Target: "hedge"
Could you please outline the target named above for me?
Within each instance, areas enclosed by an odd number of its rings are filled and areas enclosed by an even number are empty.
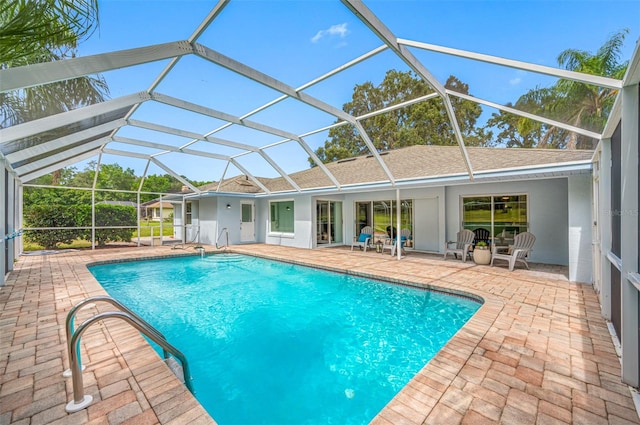
[[[25,227],[91,227],[91,205],[68,206],[60,205],[34,205],[24,213]],[[53,249],[60,243],[68,244],[77,239],[91,240],[91,229],[57,229],[55,230],[25,231],[25,237],[27,241],[38,243],[48,249]],[[138,226],[135,207],[103,204],[95,204],[96,227],[107,226]],[[122,241],[126,242],[130,241],[135,229],[129,228],[125,229],[96,229],[95,234],[97,245],[102,246],[109,242]]]

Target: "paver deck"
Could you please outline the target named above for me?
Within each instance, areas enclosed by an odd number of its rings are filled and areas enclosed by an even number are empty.
[[[628,387],[621,383],[619,361],[592,285],[568,282],[566,267],[535,265],[530,270],[483,266],[410,251],[400,262],[388,255],[337,248],[308,250],[258,244],[230,247],[235,251],[364,275],[476,294],[486,301],[477,313],[372,421],[377,424],[473,424],[494,423],[517,424],[640,424]],[[92,262],[174,255],[196,254],[192,248],[181,250],[164,246],[106,249],[21,257],[0,291],[0,353],[0,424],[201,424],[215,423],[138,333],[126,324],[110,320],[89,329],[83,337],[84,389],[95,401],[86,409],[69,415],[64,405],[73,398],[71,380],[61,376],[68,364],[64,323],[69,308],[87,297],[105,293],[85,267]],[[81,310],[76,323],[111,307],[98,305]]]

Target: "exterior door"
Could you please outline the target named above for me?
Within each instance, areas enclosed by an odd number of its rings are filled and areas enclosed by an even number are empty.
[[[241,212],[240,235],[240,242],[255,242],[255,210],[253,202],[245,201],[241,201]]]
[[[330,201],[318,200],[316,204],[316,245],[331,244],[341,244],[343,240],[342,211],[342,201]]]

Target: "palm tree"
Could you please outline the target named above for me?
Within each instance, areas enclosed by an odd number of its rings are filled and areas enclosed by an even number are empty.
[[[0,0],[0,63],[4,67],[22,66],[26,63],[43,62],[52,60],[53,51],[67,47],[75,48],[79,42],[91,35],[98,28],[98,5],[97,0]]]
[[[98,28],[98,0],[0,0],[0,69],[23,66],[35,63],[63,60],[75,56],[77,44],[92,34]],[[108,86],[101,76],[74,79],[0,94],[0,128],[6,127],[94,103],[102,101],[108,96]]]
[[[517,108],[568,123],[574,126],[597,132],[603,129],[617,94],[618,90],[562,79],[549,88],[536,88],[523,95],[516,103]],[[625,29],[615,34],[599,48],[596,54],[576,49],[568,49],[561,52],[557,59],[560,66],[568,70],[618,79],[622,79],[628,66],[628,61],[620,63],[621,50],[625,37],[629,30]],[[594,141],[582,135],[538,123],[534,126],[544,130],[537,147],[564,147],[568,149],[575,149],[581,146],[591,148]],[[531,125],[526,125],[521,121],[530,121],[524,117],[518,121],[521,126],[531,128]]]

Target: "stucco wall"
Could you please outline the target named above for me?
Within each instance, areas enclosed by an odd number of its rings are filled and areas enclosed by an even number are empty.
[[[400,199],[414,199],[414,232],[417,249],[443,253],[444,241],[454,239],[461,226],[461,197],[468,196],[511,194],[526,194],[528,198],[528,211],[529,229],[537,238],[531,257],[532,262],[566,265],[571,265],[571,280],[590,281],[590,252],[591,226],[590,177],[580,175],[569,178],[563,178],[497,183],[479,183],[440,187],[401,190]],[[294,199],[295,234],[269,233],[269,200],[264,198],[254,199],[256,208],[256,242],[302,248],[315,248],[315,231],[316,199],[343,201],[343,217],[344,244],[349,246],[353,239],[355,228],[354,206],[357,201],[396,200],[396,190],[369,193],[319,196],[303,195],[287,198],[273,198],[277,200]],[[215,243],[216,233],[227,226],[231,244],[240,244],[240,203],[243,198],[234,197],[202,198],[198,209],[202,243]],[[226,209],[228,203],[232,208]]]
[[[569,248],[569,257],[570,281],[590,283],[593,281],[593,270],[592,265],[593,261],[592,242],[592,179],[590,175],[569,176],[568,181],[569,212],[568,216]]]
[[[268,200],[261,208],[266,212],[261,214],[262,224],[265,235],[265,243],[270,244],[302,248],[312,248],[313,244],[312,227],[313,222],[312,218],[313,210],[311,195],[303,195],[301,196],[296,196],[294,200],[294,234],[280,233],[269,233],[269,204]],[[286,200],[294,198],[283,198],[275,200]]]
[[[200,226],[200,243],[207,244],[215,244],[216,232],[218,224],[216,210],[218,206],[218,202],[217,198],[204,198],[198,201],[198,222]]]
[[[516,194],[526,194],[528,198],[529,231],[536,236],[536,241],[530,258],[532,262],[565,265],[569,265],[568,246],[568,186],[566,177],[556,179],[533,180],[518,182],[475,184],[452,186],[446,188],[446,209],[447,213],[446,230],[447,240],[455,240],[456,234],[461,229],[461,197],[466,196],[477,195]]]

